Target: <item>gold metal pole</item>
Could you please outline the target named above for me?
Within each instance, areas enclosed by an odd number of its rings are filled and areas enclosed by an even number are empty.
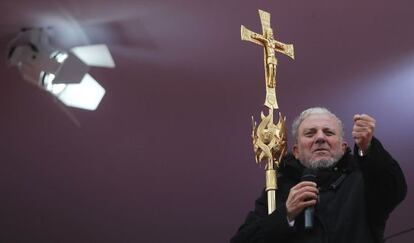
[[[266,166],[266,188],[268,203],[268,215],[276,210],[277,170],[282,157],[286,154],[287,139],[285,122],[286,118],[279,111],[279,120],[277,124],[273,124],[273,111],[279,109],[276,96],[276,86],[277,88],[276,77],[277,61],[275,53],[280,52],[294,59],[294,49],[292,44],[285,44],[275,40],[273,35],[273,31],[270,25],[270,14],[259,9],[259,14],[262,26],[263,34],[258,34],[241,25],[241,39],[247,41],[263,46],[264,50],[264,62],[266,90],[266,96],[264,105],[269,109],[268,115],[261,114],[261,120],[258,126],[252,116],[252,137],[256,163],[263,161],[267,161]]]
[[[276,191],[277,189],[276,170],[272,169],[267,169],[266,172],[266,188],[268,205],[268,214],[271,214],[276,208]]]

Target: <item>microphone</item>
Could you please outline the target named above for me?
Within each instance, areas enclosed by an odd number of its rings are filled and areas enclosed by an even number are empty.
[[[307,207],[304,211],[304,226],[306,230],[310,230],[313,228],[314,216],[314,206],[309,206],[311,207]],[[306,181],[317,182],[317,169],[307,168],[305,168],[305,169],[302,176],[301,181]]]

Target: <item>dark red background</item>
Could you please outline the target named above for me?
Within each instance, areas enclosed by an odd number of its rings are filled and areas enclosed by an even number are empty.
[[[255,31],[261,31],[257,8],[269,11],[272,15],[271,23],[279,40],[294,44],[296,60],[280,56],[278,68],[278,99],[281,111],[287,116],[288,124],[302,109],[317,105],[326,106],[343,119],[349,144],[353,113],[368,113],[377,119],[376,135],[400,163],[406,175],[409,187],[413,184],[412,147],[414,115],[412,107],[414,88],[414,2],[406,0],[329,1],[325,0],[257,1],[201,0],[186,1],[80,0],[64,1],[40,0],[8,0],[0,2],[0,48],[5,54],[7,44],[22,27],[54,26],[52,42],[60,48],[107,42],[117,65],[116,69],[93,68],[91,73],[108,91],[96,112],[71,109],[83,126],[77,129],[47,95],[24,81],[15,68],[7,68],[5,58],[0,60],[0,238],[2,242],[196,242],[200,243],[227,242],[244,218],[264,185],[264,171],[254,161],[250,137],[251,115],[259,116],[264,98],[263,51],[257,46],[240,40],[240,24],[244,25]],[[413,197],[409,190],[407,198],[391,215],[386,231],[386,235],[414,226]],[[388,242],[412,242],[413,233]]]

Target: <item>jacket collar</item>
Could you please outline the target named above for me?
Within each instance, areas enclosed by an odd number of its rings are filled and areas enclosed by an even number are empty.
[[[328,168],[322,168],[317,170],[317,176],[319,184],[323,185],[329,184],[339,176],[342,174],[348,174],[356,168],[356,163],[354,160],[349,147],[347,147],[346,151],[340,160],[334,165]],[[298,182],[300,181],[304,171],[305,167],[296,159],[292,153],[288,153],[282,160],[278,172],[279,176],[286,176]]]

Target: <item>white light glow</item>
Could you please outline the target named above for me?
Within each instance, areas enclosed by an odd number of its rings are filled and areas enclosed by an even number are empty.
[[[96,110],[105,93],[105,89],[89,74],[90,66],[108,67],[113,68],[115,64],[109,51],[106,45],[95,45],[76,47],[69,51],[57,49],[50,45],[47,33],[41,28],[35,28],[23,31],[11,42],[8,54],[8,60],[10,65],[16,66],[25,80],[35,84],[50,93],[64,104],[68,106],[89,110]]]
[[[102,45],[93,45],[76,47],[71,49],[72,52],[80,59],[86,64],[90,66],[97,66],[101,67],[114,68],[115,64],[109,51],[109,50],[106,45],[100,44]]]
[[[45,89],[55,95],[58,95],[65,89],[66,85],[64,84],[53,84],[53,81],[55,77],[55,75],[50,73],[46,73],[42,72],[43,80],[43,85]]]
[[[65,84],[56,84],[52,85],[52,87],[51,92],[56,95],[58,95],[62,92],[63,92],[67,85]]]
[[[52,83],[55,77],[55,75],[50,73],[47,73],[43,71],[41,73],[41,77],[43,77],[43,85],[47,91],[51,91],[53,88],[53,87]]]
[[[88,74],[86,74],[80,84],[67,84],[65,88],[57,96],[57,98],[62,101],[65,105],[79,108],[89,110],[95,110],[98,106],[101,100],[105,93],[105,89],[97,83],[93,77]]]
[[[68,58],[68,54],[64,52],[58,51],[51,54],[52,58],[54,58],[57,62],[62,63]]]

